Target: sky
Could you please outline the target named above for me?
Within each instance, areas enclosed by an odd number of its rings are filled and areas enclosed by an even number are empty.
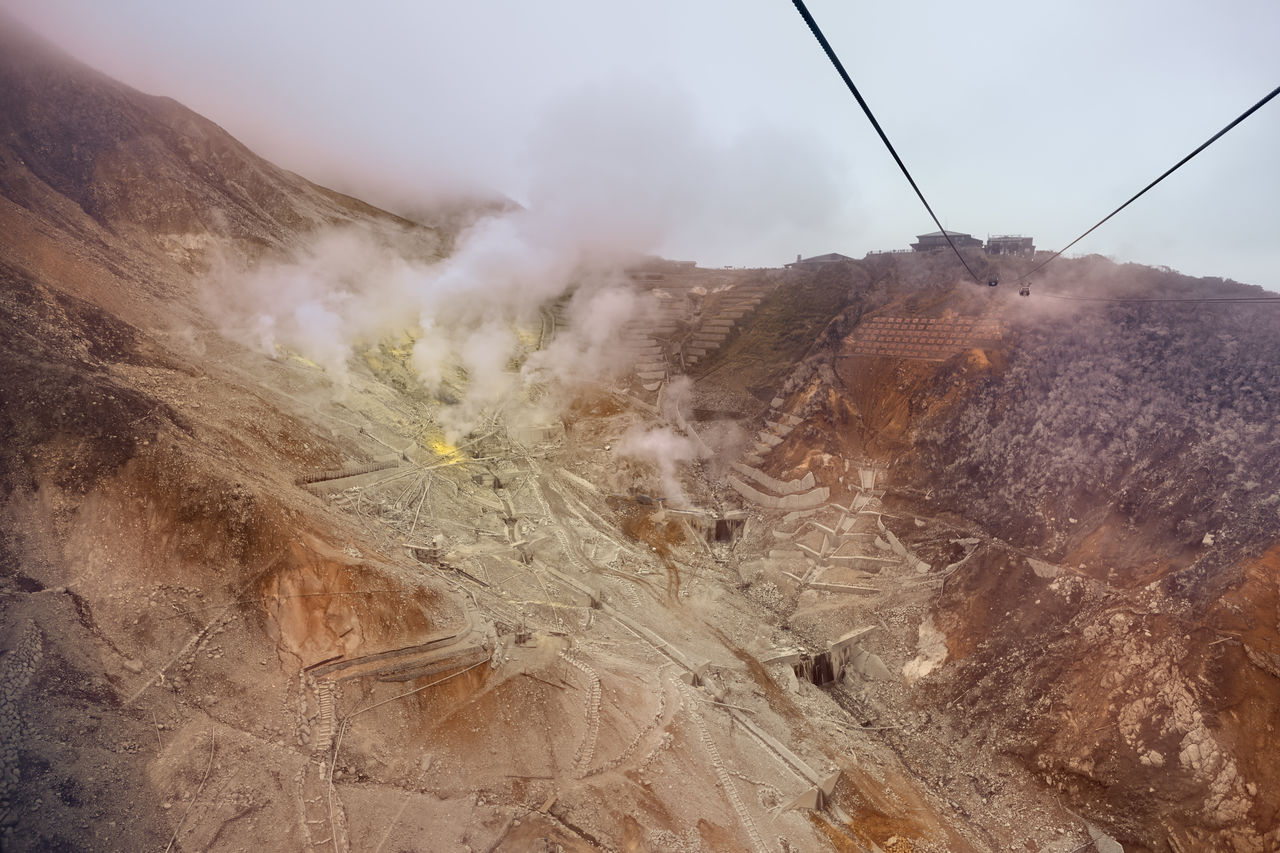
[[[0,7],[90,65],[147,92],[170,96],[217,122],[263,156],[313,180],[403,212],[469,193],[498,193],[530,206],[562,208],[571,227],[596,228],[615,218],[649,250],[710,266],[778,266],[801,254],[898,249],[935,227],[791,4],[782,0],[652,0],[641,2],[477,0],[468,3],[233,0],[199,4],[157,0],[0,0]],[[1280,3],[1270,0],[1077,0],[1031,4],[1009,0],[882,3],[810,0],[809,7],[947,229],[975,234],[1030,234],[1040,248],[1059,249],[1280,84]],[[1280,104],[1276,99],[1072,250],[1280,289]]]

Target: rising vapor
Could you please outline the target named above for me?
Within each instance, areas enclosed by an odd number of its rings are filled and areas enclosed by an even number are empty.
[[[358,348],[408,333],[414,340],[411,363],[426,390],[436,395],[460,375],[466,379],[444,417],[452,431],[465,434],[488,411],[521,398],[531,383],[553,378],[604,379],[623,367],[613,345],[622,326],[653,311],[648,301],[633,291],[620,271],[646,254],[683,246],[710,246],[752,233],[764,239],[791,231],[798,234],[843,211],[836,160],[795,135],[763,128],[718,144],[699,123],[689,102],[678,94],[624,81],[609,87],[587,89],[552,106],[528,145],[528,204],[479,219],[459,236],[447,258],[419,233],[406,231],[397,242],[354,226],[321,232],[287,257],[271,257],[247,267],[222,263],[208,281],[206,301],[239,339],[271,355],[290,350],[322,366],[339,386],[348,381],[348,363]],[[532,357],[519,332],[539,322],[539,311],[551,301],[569,295],[569,330]]]

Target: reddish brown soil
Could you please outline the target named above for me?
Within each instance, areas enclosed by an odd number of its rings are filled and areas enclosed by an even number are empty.
[[[1280,728],[1280,548],[1274,548],[1245,566],[1244,581],[1225,596],[1210,618],[1217,635],[1205,644],[1204,653],[1211,662],[1206,672],[1216,687],[1219,733],[1239,762],[1241,773],[1258,786],[1258,796],[1250,817],[1259,826],[1280,826],[1280,769],[1273,752]]]

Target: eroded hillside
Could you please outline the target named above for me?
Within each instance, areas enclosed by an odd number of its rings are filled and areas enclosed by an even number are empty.
[[[1270,763],[1254,750],[1274,733],[1277,619],[1271,608],[1277,579],[1266,571],[1280,528],[1273,318],[1250,305],[1161,303],[1142,300],[1255,295],[1257,289],[1092,258],[1064,262],[1030,300],[960,284],[942,259],[865,262],[859,270],[827,273],[852,287],[852,305],[832,327],[841,333],[810,351],[781,407],[805,423],[761,459],[774,476],[793,477],[817,469],[839,494],[841,459],[856,457],[887,468],[887,506],[918,521],[902,541],[935,544],[948,574],[934,601],[934,620],[946,638],[949,664],[930,677],[943,700],[924,704],[946,714],[987,750],[1019,756],[1040,778],[1109,821],[1123,841],[1140,849],[1271,849],[1278,806],[1269,796]],[[970,537],[963,549],[938,538],[951,528]],[[974,340],[980,321],[998,325],[996,337]]]
[[[651,259],[599,267],[556,261],[536,280],[508,264],[465,265],[477,241],[396,218],[280,171],[176,103],[142,96],[10,31],[4,34],[0,384],[0,829],[6,849],[571,850],[1115,850],[1267,850],[1276,848],[1277,606],[1274,321],[1235,310],[1051,301],[1056,296],[1237,293],[1242,286],[1090,260],[1067,261],[1028,298],[961,283],[950,262],[935,256],[875,258],[820,272],[707,270]],[[455,299],[412,304],[405,291],[461,285]],[[355,331],[344,347],[290,331]],[[513,236],[476,214],[485,240]],[[302,280],[324,280],[330,291],[290,289]]]

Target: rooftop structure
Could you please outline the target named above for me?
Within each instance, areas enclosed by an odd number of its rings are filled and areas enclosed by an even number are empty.
[[[984,251],[989,255],[1017,255],[1032,256],[1036,252],[1032,237],[1025,237],[1018,235],[998,235],[989,236]]]
[[[911,244],[911,248],[918,253],[950,248],[948,242],[948,236],[957,249],[983,246],[982,241],[966,233],[946,230],[917,236],[917,242]]]
[[[854,262],[854,258],[838,253],[829,253],[804,259],[798,254],[795,262],[784,265],[789,269],[817,269],[837,264],[850,263]]]

